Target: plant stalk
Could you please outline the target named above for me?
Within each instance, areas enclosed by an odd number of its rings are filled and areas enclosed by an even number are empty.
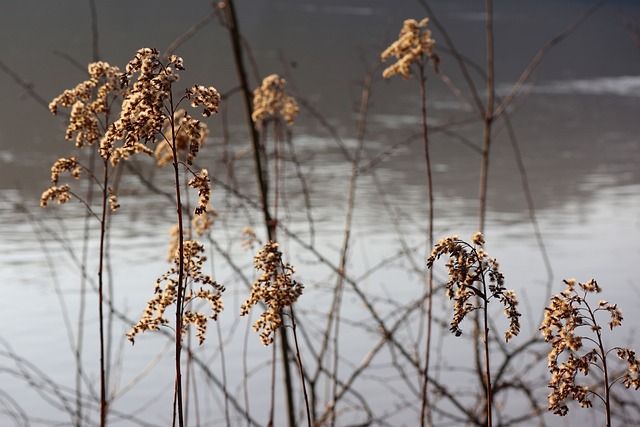
[[[431,167],[427,120],[425,68],[425,64],[420,61],[419,66],[420,94],[421,100],[422,129],[425,157],[428,194],[428,237],[429,251],[433,248],[434,244],[433,232],[434,216],[432,171]],[[421,396],[422,394],[420,423],[421,427],[432,425],[431,416],[431,409],[428,397],[428,377],[430,361],[432,322],[433,269],[428,269],[427,317],[426,322],[427,331],[426,335],[425,352],[425,364],[423,372]]]
[[[270,214],[268,206],[268,187],[266,173],[262,165],[261,154],[265,149],[260,145],[259,135],[254,125],[252,117],[252,93],[249,86],[246,70],[243,59],[240,33],[233,0],[225,0],[226,22],[230,36],[236,69],[242,90],[246,120],[253,146],[255,168],[262,204],[262,210],[269,240],[275,239],[276,225]],[[295,410],[292,381],[289,363],[289,355],[290,349],[285,329],[281,328],[279,332],[281,346],[287,406],[288,422],[289,427],[295,427]]]

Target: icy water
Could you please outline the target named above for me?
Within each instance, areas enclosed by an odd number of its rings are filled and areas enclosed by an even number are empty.
[[[492,149],[486,231],[488,252],[499,260],[508,284],[520,296],[525,338],[536,332],[548,290],[561,292],[563,278],[598,279],[607,300],[618,303],[626,319],[616,339],[637,349],[640,293],[636,267],[640,256],[640,148],[638,115],[640,103],[640,53],[626,24],[640,18],[640,7],[633,1],[611,1],[546,56],[509,111],[543,239],[552,267],[551,282],[535,235],[512,145],[500,123]],[[0,300],[0,337],[5,343],[0,360],[0,425],[22,425],[20,407],[35,425],[71,425],[74,405],[75,364],[73,351],[80,296],[79,269],[67,250],[81,254],[84,211],[79,203],[42,211],[38,204],[40,194],[48,185],[50,163],[72,151],[72,144],[64,140],[64,123],[40,105],[6,73],[0,75],[0,256],[3,296]],[[373,81],[361,173],[358,180],[347,273],[391,320],[395,309],[420,296],[423,276],[412,267],[425,268],[427,211],[423,153],[419,138],[407,139],[421,130],[417,80]],[[336,130],[350,154],[355,153],[360,82],[369,65],[396,34],[404,18],[425,16],[417,1],[238,1],[240,25],[262,75],[289,72],[297,90]],[[0,5],[2,61],[47,101],[83,80],[83,74],[65,56],[83,64],[92,60],[89,2],[28,0]],[[247,360],[252,416],[266,424],[270,378],[267,362],[271,354],[251,331],[245,348],[246,319],[238,320],[239,307],[248,294],[245,282],[222,255],[228,253],[250,282],[252,251],[238,247],[243,226],[253,225],[264,240],[260,213],[215,183],[212,200],[219,214],[208,269],[228,289],[220,322],[231,395],[243,404],[242,378]],[[338,265],[351,167],[331,133],[304,107],[292,137],[310,192],[312,228],[294,164],[286,163],[285,198],[279,210],[279,220],[305,244],[312,243],[331,264]],[[432,71],[428,77],[428,105],[432,129],[436,238],[457,234],[468,239],[477,229],[480,127],[470,103],[459,100]],[[142,311],[157,277],[165,271],[168,234],[175,212],[163,197],[152,192],[127,175],[121,183],[121,210],[113,219],[110,244],[115,306],[133,320]],[[111,384],[115,397],[113,420],[120,425],[168,425],[173,382],[171,351],[165,339],[151,334],[142,335],[133,347],[122,339],[129,323],[118,320],[114,323]],[[162,50],[211,11],[208,1],[98,1],[100,57],[122,68],[138,48],[148,46]],[[540,47],[564,30],[592,1],[517,1],[495,3],[497,95],[503,98]],[[212,131],[200,161],[222,183],[232,185],[257,202],[255,178],[237,93],[228,104],[229,145],[223,144],[222,118],[209,120]],[[214,20],[176,51],[186,60],[180,83],[199,82],[229,93],[237,86],[227,33]],[[406,385],[390,366],[392,350],[379,355],[369,373],[353,385],[376,411],[377,425],[414,425],[419,408]],[[323,327],[336,279],[330,268],[282,230],[282,246],[307,288],[299,304],[312,342]],[[438,1],[431,4],[459,49],[472,61],[484,63],[483,3],[474,1]],[[380,336],[358,296],[348,289],[344,299],[340,349],[344,379],[364,357]],[[464,391],[470,377],[463,372],[471,357],[470,342],[439,334],[435,359],[447,384]],[[95,292],[90,281],[85,315],[84,372],[85,412],[96,420],[95,392],[97,381]],[[201,379],[201,386],[194,393],[201,425],[224,425],[222,392]],[[221,379],[221,366],[217,332],[212,324],[207,343],[197,351]],[[571,419],[548,418],[549,425],[600,425],[587,411],[572,407]],[[451,57],[441,50],[443,71],[470,101],[468,89]],[[500,410],[515,417],[523,404],[516,396],[499,402]],[[170,189],[170,179],[165,172],[145,170],[158,186]],[[435,307],[446,324],[450,304],[442,294]],[[409,339],[422,332],[415,324],[398,334]],[[89,256],[87,272],[95,278],[95,259]],[[416,249],[408,257],[393,257],[407,247]],[[223,161],[229,153],[235,157],[232,169]],[[342,425],[362,419],[346,414]],[[484,94],[481,75],[471,73]],[[342,409],[359,402],[354,394]],[[547,389],[538,383],[542,404]],[[96,254],[95,231],[89,253]],[[625,395],[638,403],[638,393]]]

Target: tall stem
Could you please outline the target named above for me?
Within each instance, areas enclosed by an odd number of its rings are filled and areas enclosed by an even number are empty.
[[[175,380],[174,413],[174,419],[172,424],[175,425],[175,408],[177,405],[177,418],[179,427],[184,427],[184,416],[182,396],[181,354],[182,346],[182,332],[183,298],[185,281],[184,266],[184,230],[182,206],[180,183],[180,173],[179,168],[178,153],[176,145],[176,133],[174,117],[172,93],[170,91],[170,99],[171,115],[169,119],[171,128],[171,146],[173,157],[173,162],[176,198],[176,210],[178,219],[179,247],[178,245],[179,259],[178,284],[176,299],[175,352]]]
[[[246,121],[253,145],[255,169],[262,203],[262,210],[269,240],[275,239],[276,224],[270,215],[268,201],[268,190],[266,173],[262,165],[260,140],[252,118],[252,93],[250,89],[244,64],[239,28],[235,11],[233,0],[225,0],[225,9],[227,16],[226,22],[230,36],[235,64],[242,91]],[[290,349],[285,329],[281,328],[279,332],[282,356],[286,397],[287,401],[288,423],[289,427],[295,427],[295,411],[292,380],[289,363],[290,359],[289,355]]]
[[[607,361],[607,353],[605,350],[602,340],[601,332],[599,327],[595,327],[595,331],[597,336],[597,340],[598,348],[602,362],[604,397],[606,427],[611,427],[611,417],[610,394],[610,388]],[[592,309],[585,301],[593,325],[597,325],[596,319]]]
[[[485,296],[483,299],[483,313],[484,329],[483,334],[485,357],[486,390],[487,418],[487,426],[492,427],[492,386],[491,379],[490,358],[489,343],[488,312],[488,296],[486,283],[483,276],[482,280],[483,292]]]
[[[109,159],[103,159],[104,164],[103,167],[102,210],[101,217],[99,266],[98,273],[98,287],[99,309],[99,329],[100,351],[100,427],[105,427],[107,422],[108,404],[106,396],[106,380],[105,357],[105,347],[103,309],[103,288],[104,281],[103,277],[105,253],[106,220],[107,214],[108,184],[109,175],[108,172]]]
[[[486,206],[491,139],[492,126],[494,115],[494,93],[495,89],[494,58],[493,15],[493,0],[486,0],[486,21],[485,25],[486,39],[486,95],[487,99],[483,121],[483,134],[482,157],[480,176],[479,201],[479,231],[484,233],[486,218]],[[490,372],[489,346],[488,339],[488,315],[487,310],[488,300],[485,296],[484,301],[483,318],[484,316],[483,334],[485,357],[486,381],[485,379],[486,390],[487,426],[492,427],[492,396]],[[475,316],[476,332],[478,329],[478,316]],[[483,279],[484,292],[487,296],[486,287]],[[476,340],[479,335],[480,334],[476,334]]]
[[[487,101],[484,114],[483,129],[482,162],[480,176],[479,203],[480,201],[479,216],[479,231],[484,232],[486,212],[486,201],[488,177],[489,159],[491,140],[491,133],[494,114],[494,96],[495,88],[494,65],[494,50],[493,27],[493,0],[486,0],[486,56],[486,69]]]
[[[433,248],[434,244],[433,233],[434,211],[433,200],[433,188],[427,120],[425,69],[424,63],[420,62],[419,67],[420,90],[421,100],[422,126],[426,168],[428,195],[428,233],[429,251]],[[430,354],[432,314],[433,274],[432,269],[428,269],[427,317],[426,322],[427,330],[425,348],[425,363],[422,381],[422,399],[420,425],[424,427],[425,423],[430,426],[432,425],[431,418],[431,410],[428,398],[428,390],[427,386],[430,361]]]
[[[306,386],[304,372],[300,353],[296,330],[296,324],[293,306],[290,306],[290,311],[292,322],[292,328],[294,340],[296,356],[297,361],[300,375],[305,402],[308,425],[310,427],[312,426],[311,414],[308,396]]]

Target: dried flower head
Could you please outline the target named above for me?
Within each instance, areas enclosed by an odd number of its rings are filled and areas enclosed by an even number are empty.
[[[281,311],[286,307],[291,307],[302,293],[303,285],[292,279],[295,270],[291,265],[283,263],[282,254],[278,249],[278,243],[270,241],[258,253],[254,259],[255,270],[262,271],[261,276],[253,283],[250,297],[244,302],[241,308],[241,316],[247,315],[251,307],[262,301],[268,308],[253,325],[256,332],[262,330],[260,337],[262,343],[266,346],[273,342],[273,333],[284,324],[281,317]]]
[[[199,175],[195,175],[188,183],[190,187],[198,189],[199,200],[194,212],[195,215],[200,215],[206,212],[208,206],[211,192],[210,182],[207,169],[202,169]]]
[[[52,165],[51,170],[51,180],[52,184],[56,185],[59,179],[59,175],[64,172],[69,172],[74,179],[79,179],[82,168],[79,164],[76,155],[68,158],[60,158]]]
[[[185,278],[191,285],[200,285],[197,290],[186,293],[183,299],[183,327],[182,334],[186,333],[188,325],[193,324],[196,328],[200,345],[204,342],[208,319],[216,320],[218,315],[223,310],[222,294],[224,287],[206,275],[202,273],[202,267],[207,258],[202,255],[204,251],[204,246],[193,240],[185,240],[183,249]],[[140,320],[127,335],[128,339],[133,343],[136,335],[147,330],[158,330],[161,325],[169,323],[168,319],[163,315],[166,309],[177,301],[177,294],[179,274],[180,258],[179,250],[175,250],[173,258],[173,267],[156,281],[154,295],[149,301]],[[208,302],[212,313],[208,316],[203,313],[187,309],[198,299]],[[164,282],[164,289],[161,287]]]
[[[208,117],[218,112],[218,110],[220,103],[220,95],[214,87],[207,87],[200,85],[195,85],[186,91],[186,98],[191,100],[191,106],[195,108],[201,105],[205,106],[202,113],[204,117]]]
[[[173,162],[173,154],[172,145],[174,145],[177,153],[185,153],[187,164],[192,164],[199,150],[204,144],[206,138],[209,132],[208,127],[206,124],[194,119],[183,109],[179,109],[174,114],[174,127],[172,127],[168,121],[165,125],[163,140],[158,144],[154,153],[157,166],[161,167],[165,165]],[[175,130],[175,138],[171,135],[174,128]]]
[[[143,48],[138,51],[133,59],[127,64],[125,73],[120,76],[121,83],[125,89],[119,119],[111,125],[100,142],[100,153],[105,158],[109,158],[113,164],[136,153],[142,152],[153,154],[143,143],[156,140],[156,136],[161,134],[167,118],[165,111],[165,101],[170,98],[172,84],[179,78],[170,65],[178,63],[182,67],[182,61],[175,58],[165,66],[160,60],[157,49]],[[122,146],[115,149],[115,144],[118,140],[123,141]]]
[[[617,378],[609,378],[609,383],[601,385],[608,391],[612,384],[620,379],[627,388],[632,387],[637,390],[640,386],[640,363],[632,349],[616,347],[610,350],[604,348],[602,340],[602,329],[597,320],[598,313],[609,313],[609,329],[620,326],[622,321],[621,311],[617,306],[601,299],[596,306],[592,307],[587,300],[588,294],[601,292],[601,288],[594,279],[576,285],[576,279],[563,280],[567,288],[562,292],[552,297],[549,305],[545,310],[545,316],[540,330],[546,342],[550,342],[552,347],[548,357],[549,370],[552,376],[549,385],[552,391],[548,394],[549,408],[562,417],[568,413],[567,399],[576,400],[583,408],[592,406],[591,396],[600,396],[596,391],[602,387],[593,388],[577,383],[577,373],[588,375],[591,367],[597,367],[598,371],[607,372],[606,358],[614,349],[619,359],[626,362],[627,368],[623,375]],[[593,334],[594,338],[587,336],[588,330]],[[583,333],[577,330],[583,326]],[[560,359],[564,353],[566,358]]]
[[[69,123],[64,136],[70,140],[75,139],[76,146],[80,148],[96,143],[103,137],[105,124],[109,121],[110,110],[115,101],[122,95],[119,82],[119,68],[110,66],[107,62],[95,62],[88,65],[89,79],[79,84],[73,89],[66,90],[52,101],[49,106],[51,113],[57,114],[60,106],[70,108]],[[86,170],[78,161],[76,155],[68,158],[61,158],[56,161],[51,168],[51,179],[53,186],[46,190],[41,197],[41,206],[47,206],[48,201],[56,199],[59,204],[67,202],[71,198],[70,186],[67,184],[57,187],[61,172],[69,172],[72,178],[79,179],[82,170]],[[117,205],[114,200],[111,204],[112,209]],[[115,197],[113,191],[110,196]]]
[[[393,56],[398,60],[383,71],[383,77],[388,78],[396,74],[402,75],[404,79],[408,79],[411,75],[411,66],[416,62],[423,63],[424,57],[433,58],[437,71],[438,60],[433,51],[435,42],[431,37],[431,30],[420,30],[429,23],[429,18],[425,18],[419,22],[413,19],[405,20],[397,40],[392,43],[389,47],[382,52],[381,59],[384,62]]]
[[[120,204],[118,203],[117,196],[114,189],[110,187],[108,188],[109,198],[109,206],[112,212],[116,211],[120,208]]]
[[[285,87],[286,81],[275,73],[264,78],[261,86],[254,90],[254,96],[253,100],[254,106],[254,110],[252,116],[253,121],[259,126],[264,122],[270,119],[278,119],[281,117],[289,126],[293,125],[295,118],[299,112],[299,108],[295,99],[285,93]]]
[[[70,187],[67,183],[59,187],[53,186],[50,187],[41,195],[40,204],[42,207],[46,207],[49,201],[57,200],[57,204],[63,204],[70,200],[71,196]]]
[[[74,89],[66,90],[49,104],[49,109],[54,114],[58,114],[58,106],[71,107],[69,122],[65,137],[70,140],[75,137],[77,146],[81,148],[87,145],[91,145],[100,140],[104,131],[100,127],[99,115],[108,116],[110,108],[113,102],[121,93],[119,82],[119,68],[110,66],[107,62],[95,62],[88,65],[89,80],[80,83]]]
[[[463,333],[459,326],[468,313],[483,307],[474,305],[472,297],[477,296],[487,304],[491,299],[498,298],[505,308],[504,312],[510,322],[510,326],[504,337],[507,342],[520,331],[519,313],[517,309],[518,303],[514,291],[504,288],[504,277],[495,258],[490,258],[482,246],[484,239],[481,233],[477,233],[472,237],[473,245],[461,240],[456,235],[440,240],[433,250],[427,262],[428,268],[432,268],[434,261],[444,255],[449,255],[449,260],[446,265],[448,271],[449,279],[446,285],[446,295],[454,301],[454,316],[451,322],[451,330],[457,337]]]

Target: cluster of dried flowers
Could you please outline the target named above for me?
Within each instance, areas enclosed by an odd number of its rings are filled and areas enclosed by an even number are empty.
[[[51,112],[56,116],[59,106],[71,108],[70,118],[65,137],[70,140],[75,136],[76,144],[79,148],[96,143],[102,138],[107,123],[100,123],[99,117],[107,115],[113,103],[122,93],[120,86],[120,71],[118,67],[114,67],[105,62],[100,61],[88,65],[89,79],[78,84],[75,88],[66,90],[52,101],[49,106]]]
[[[209,132],[207,125],[198,120],[193,119],[184,109],[179,109],[174,114],[174,128],[169,121],[164,125],[163,140],[158,143],[154,152],[157,166],[162,167],[173,162],[173,145],[178,155],[185,154],[188,165],[192,163],[201,147],[202,147]],[[170,145],[169,141],[173,141]]]
[[[188,240],[184,242],[183,254],[184,258],[184,272],[188,282],[193,285],[200,285],[196,291],[188,291],[184,297],[183,308],[192,305],[197,299],[209,302],[212,313],[208,316],[198,311],[183,309],[183,335],[190,323],[197,328],[197,335],[200,344],[204,343],[208,319],[216,320],[218,315],[223,310],[222,294],[224,287],[216,282],[209,276],[202,273],[202,266],[206,259],[203,255],[204,247],[196,241]],[[177,301],[180,255],[176,249],[173,259],[174,266],[157,280],[155,286],[154,297],[148,301],[147,306],[139,322],[133,326],[127,336],[133,344],[136,335],[147,330],[158,330],[161,325],[169,323],[169,321],[164,315],[165,310]],[[164,290],[161,286],[165,283]]]
[[[299,108],[295,99],[291,96],[286,94],[285,89],[286,81],[275,73],[264,78],[261,86],[254,90],[254,96],[253,101],[254,107],[252,116],[252,120],[259,126],[270,119],[278,119],[281,117],[289,126],[293,125],[295,118],[299,112]]]
[[[591,396],[599,396],[597,390],[609,389],[614,382],[621,380],[626,387],[640,388],[640,362],[632,349],[618,347],[608,350],[604,348],[601,335],[602,327],[597,323],[596,315],[601,312],[608,313],[609,317],[608,325],[611,330],[621,325],[622,319],[621,310],[614,304],[602,299],[594,308],[589,304],[586,298],[588,294],[601,292],[601,288],[594,279],[578,284],[575,279],[563,280],[567,287],[563,292],[552,297],[549,305],[545,310],[545,316],[540,330],[546,341],[551,343],[552,348],[548,356],[549,371],[552,375],[549,385],[551,391],[548,396],[550,410],[561,416],[568,414],[568,408],[565,402],[569,399],[576,400],[583,408],[592,406]],[[579,372],[587,376],[593,366],[600,372],[607,372],[607,356],[614,351],[618,358],[626,362],[627,368],[621,377],[610,378],[607,384],[594,388],[584,385],[579,385],[576,381],[576,377]],[[580,327],[595,334],[595,339],[577,331]],[[559,359],[563,353],[567,355],[563,362]],[[585,353],[578,355],[581,350]]]
[[[457,337],[463,333],[459,326],[469,312],[483,308],[474,304],[471,297],[477,296],[487,304],[491,299],[498,298],[505,308],[504,311],[510,322],[509,330],[504,334],[505,342],[518,334],[520,330],[520,314],[517,309],[518,303],[514,291],[504,288],[504,277],[495,258],[490,258],[482,246],[485,242],[482,235],[479,231],[472,238],[473,245],[461,240],[456,235],[440,240],[433,250],[427,262],[427,266],[431,268],[434,262],[443,255],[450,255],[446,266],[448,270],[449,279],[446,285],[446,295],[454,301],[454,315],[449,328]]]
[[[433,60],[437,71],[439,61],[438,56],[432,52],[436,42],[431,37],[431,31],[427,29],[421,30],[429,23],[429,18],[425,18],[419,22],[413,19],[409,19],[405,20],[397,40],[392,43],[389,47],[382,52],[381,59],[385,63],[390,57],[394,57],[398,60],[383,71],[383,77],[388,78],[397,74],[401,75],[404,79],[408,79],[411,75],[411,66],[416,62],[423,64],[424,56]]]
[[[258,271],[262,271],[261,276],[253,283],[250,297],[244,302],[241,308],[241,316],[247,315],[251,307],[263,301],[268,308],[253,325],[256,332],[261,330],[260,339],[265,346],[272,343],[274,331],[283,325],[281,313],[284,308],[291,307],[302,293],[303,285],[292,279],[295,269],[289,264],[283,263],[282,256],[277,243],[270,241],[257,253],[254,259],[254,266]]]
[[[57,114],[60,106],[70,108],[69,121],[64,137],[69,140],[75,140],[75,145],[80,149],[102,141],[109,125],[110,113],[112,106],[123,94],[120,83],[120,71],[118,67],[114,67],[105,62],[101,61],[89,64],[88,69],[89,79],[78,84],[75,88],[66,90],[60,95],[52,100],[49,106],[51,113]],[[41,206],[46,207],[49,201],[57,200],[57,204],[63,204],[70,200],[72,195],[70,185],[66,184],[57,186],[61,174],[68,171],[73,179],[78,179],[83,170],[92,173],[79,162],[77,156],[70,157],[58,159],[51,168],[51,179],[52,185],[42,194],[40,202]],[[109,203],[112,208],[116,207],[118,203]]]
[[[115,164],[121,159],[125,159],[136,152],[149,150],[142,144],[148,141],[155,142],[159,136],[163,136],[168,125],[171,129],[171,138],[163,138],[174,143],[177,131],[175,122],[167,114],[167,107],[175,115],[172,91],[172,86],[180,78],[174,70],[184,70],[183,59],[172,54],[166,65],[161,61],[157,49],[143,48],[138,51],[133,60],[127,64],[126,72],[121,75],[121,84],[126,90],[119,119],[109,128],[101,144],[100,150],[103,157],[111,153],[111,161]],[[195,85],[185,92],[184,98],[192,100],[192,105],[205,105],[203,113],[207,117],[218,110],[220,96],[215,88]],[[199,123],[185,114],[178,126],[185,131],[189,140],[189,152],[198,150],[191,147],[203,139]],[[114,150],[113,145],[118,139],[123,141],[122,146]]]
[[[64,92],[50,103],[50,111],[56,115],[60,106],[70,108],[69,124],[65,135],[67,139],[75,139],[76,146],[80,148],[98,143],[100,155],[104,160],[106,170],[138,153],[155,154],[157,165],[185,163],[191,165],[208,135],[207,126],[189,115],[184,109],[175,110],[183,100],[190,100],[192,108],[203,107],[202,113],[206,118],[217,112],[221,97],[215,88],[196,85],[186,90],[180,99],[175,102],[172,90],[179,77],[175,70],[184,70],[183,59],[174,55],[164,63],[155,49],[145,48],[138,50],[123,72],[105,62],[91,63],[88,68],[89,79]],[[191,238],[191,232],[184,229],[182,237],[176,227],[172,231],[172,239],[169,260],[176,265],[157,281],[154,297],[150,300],[142,318],[128,335],[132,341],[136,334],[145,330],[152,330],[167,322],[163,315],[167,306],[176,302],[178,289],[187,289],[177,283],[182,258],[186,284],[199,284],[206,287],[185,294],[181,306],[177,308],[183,315],[184,329],[189,324],[195,324],[200,341],[204,340],[207,315],[185,309],[195,298],[209,301],[213,313],[209,318],[215,319],[222,308],[221,295],[223,288],[201,272],[204,247],[194,240],[186,240],[183,245],[183,255],[178,253],[179,241],[185,237]],[[192,219],[192,233],[199,236],[209,231],[216,213],[210,205],[211,188],[207,170],[196,173],[188,169],[195,176],[187,183],[198,190],[199,200]],[[93,174],[79,162],[77,156],[57,160],[51,168],[52,185],[41,195],[41,205],[45,206],[54,199],[60,204],[67,202],[74,196],[68,184],[57,186],[61,174],[67,172],[77,180],[83,170]],[[106,195],[109,208],[114,211],[120,207],[114,188],[108,186],[107,182],[110,172],[105,172],[105,180],[102,184]],[[119,114],[114,122],[110,123],[110,114],[115,105],[119,105]],[[145,145],[149,142],[159,142],[154,152]],[[163,290],[160,285],[166,282]]]

